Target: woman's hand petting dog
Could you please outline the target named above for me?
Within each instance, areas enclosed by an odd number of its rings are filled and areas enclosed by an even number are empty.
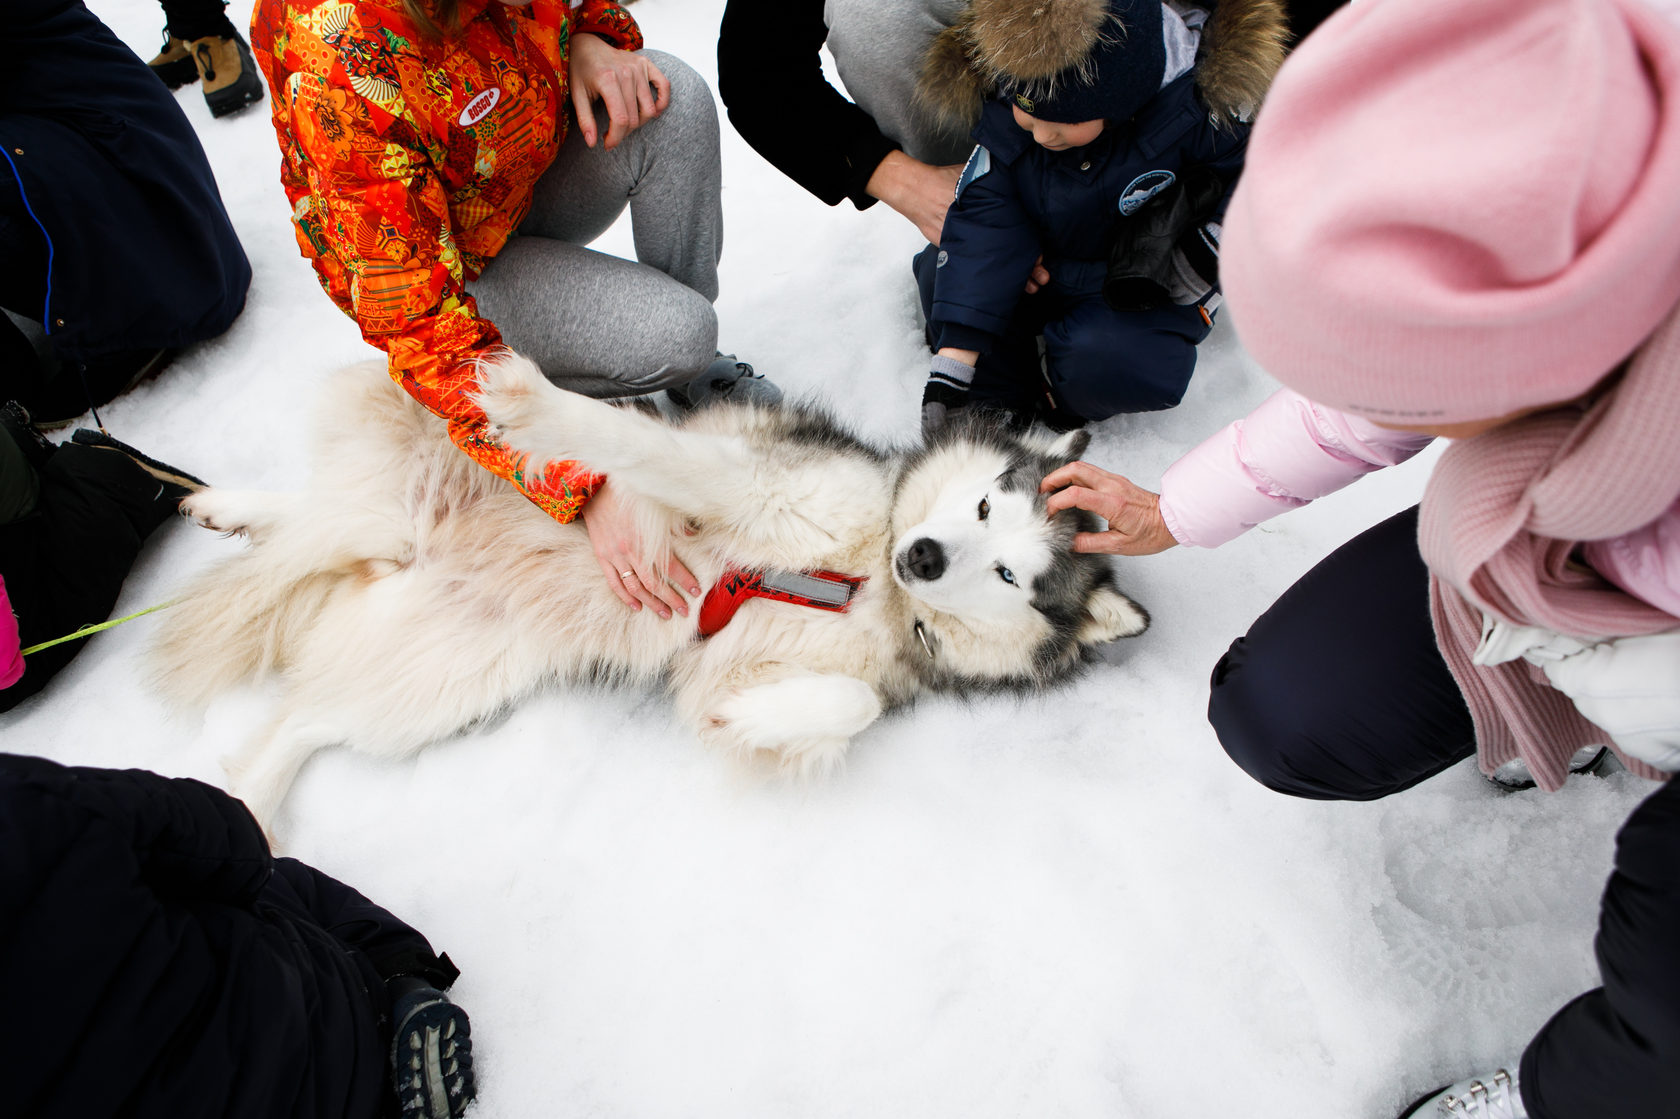
[[[1178,543],[1168,529],[1161,514],[1159,495],[1143,489],[1121,475],[1113,474],[1085,462],[1077,461],[1058,468],[1043,479],[1039,490],[1050,493],[1046,506],[1051,515],[1065,509],[1079,508],[1100,516],[1108,523],[1108,530],[1097,533],[1082,532],[1075,535],[1072,545],[1074,551],[1132,556],[1150,555],[1164,551]]]
[[[675,555],[670,556],[668,566],[663,569],[647,559],[632,506],[612,485],[609,478],[596,490],[581,515],[596,559],[611,589],[627,605],[638,611],[645,605],[655,610],[661,618],[670,619],[673,611],[685,617],[689,614],[687,602],[678,587],[697,598],[701,590],[695,577]]]

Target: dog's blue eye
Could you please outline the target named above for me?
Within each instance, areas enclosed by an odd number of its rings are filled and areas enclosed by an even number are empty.
[[[1001,579],[1006,583],[1010,585],[1016,585],[1016,580],[1011,570],[1001,565],[997,565],[996,569]]]
[[[979,521],[983,521],[987,520],[990,510],[989,500],[982,498],[978,506],[977,512]]]

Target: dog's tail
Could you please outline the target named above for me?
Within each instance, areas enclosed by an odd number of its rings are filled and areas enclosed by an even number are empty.
[[[334,572],[289,573],[277,569],[261,547],[221,562],[189,583],[164,618],[150,653],[150,670],[157,687],[167,699],[180,706],[201,708],[223,690],[284,666],[288,652],[312,623],[343,573]]]

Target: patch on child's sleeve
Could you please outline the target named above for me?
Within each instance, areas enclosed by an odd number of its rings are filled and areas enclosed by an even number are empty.
[[[972,182],[988,173],[991,168],[991,157],[989,151],[983,146],[976,146],[959,177],[954,198],[960,198],[965,188]]]

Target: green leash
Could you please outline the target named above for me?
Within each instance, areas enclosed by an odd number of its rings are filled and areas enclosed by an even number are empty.
[[[127,615],[100,623],[87,625],[70,634],[22,649],[20,654],[24,656],[64,643],[86,637],[101,631],[146,615],[175,605],[178,600],[172,600]]]

